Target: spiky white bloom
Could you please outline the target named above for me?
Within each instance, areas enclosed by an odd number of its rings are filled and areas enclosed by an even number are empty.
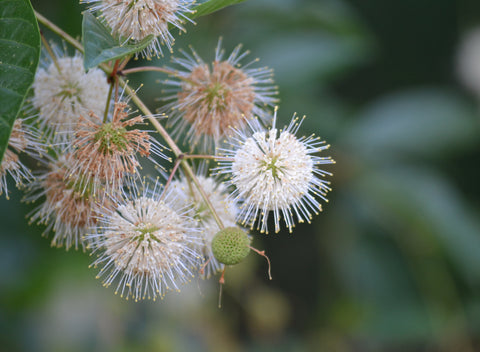
[[[65,56],[61,57],[59,53],[55,59],[44,62],[42,67],[37,71],[33,85],[33,92],[32,103],[33,107],[39,110],[38,121],[40,128],[58,140],[64,141],[71,137],[67,132],[71,131],[78,121],[80,114],[87,115],[90,111],[97,115],[103,115],[107,102],[109,86],[106,75],[99,68],[94,68],[85,73],[82,54],[77,53],[72,57]]]
[[[165,159],[168,158],[162,153],[164,147],[153,137],[149,133],[149,131],[131,127],[144,123],[144,116],[129,117],[130,110],[126,102],[116,102],[112,113],[108,115],[108,119],[105,123],[102,118],[91,112],[88,119],[81,116],[74,133],[75,137],[72,144],[75,161],[69,173],[81,183],[83,178],[76,175],[81,175],[92,180],[95,196],[100,197],[108,193],[118,193],[124,185],[125,180],[129,178],[138,178],[140,167],[139,156],[145,157],[156,163],[152,156],[155,155]]]
[[[83,177],[82,184],[75,179],[78,175],[67,177],[74,162],[72,154],[61,154],[57,160],[50,157],[46,171],[40,174],[35,181],[29,185],[29,192],[25,198],[26,202],[33,202],[45,196],[43,203],[33,210],[30,215],[30,221],[47,226],[43,234],[47,235],[53,231],[54,235],[51,242],[51,246],[63,247],[67,250],[73,246],[76,250],[81,246],[84,251],[87,245],[82,237],[97,223],[96,214],[98,207],[98,201],[92,193],[92,187],[90,182]]]
[[[178,291],[181,284],[188,282],[194,275],[194,269],[198,266],[201,256],[196,250],[200,241],[194,220],[185,213],[186,209],[181,209],[169,194],[163,197],[160,188],[156,184],[153,190],[144,190],[140,195],[136,189],[132,195],[125,195],[122,199],[114,200],[114,205],[112,209],[104,208],[99,218],[100,223],[95,232],[87,236],[92,242],[92,248],[99,258],[91,265],[103,267],[96,278],[103,278],[104,287],[118,281],[115,292],[126,298],[132,297],[135,301],[146,298],[155,300],[157,296],[163,297],[166,291],[174,289]]]
[[[182,179],[173,181],[171,185],[172,193],[179,204],[184,205],[193,204],[191,214],[198,222],[201,232],[202,243],[200,247],[200,251],[204,257],[203,277],[207,278],[223,269],[223,264],[219,263],[212,253],[212,242],[213,238],[220,230],[219,226],[215,220],[209,208],[195,185],[190,184],[184,176]],[[228,198],[229,194],[227,188],[223,183],[219,183],[215,178],[201,175],[197,175],[198,181],[213,208],[225,227],[232,227],[236,226],[235,218],[238,212],[238,205],[232,200]]]
[[[315,195],[327,202],[326,195],[330,188],[323,177],[332,174],[318,168],[319,165],[335,163],[330,157],[320,157],[312,154],[317,153],[329,148],[320,138],[314,136],[298,138],[295,135],[303,121],[294,116],[288,127],[280,131],[275,127],[276,115],[275,111],[273,126],[269,129],[263,129],[257,121],[249,123],[251,134],[236,130],[230,141],[230,148],[221,149],[223,157],[219,158],[220,162],[219,173],[231,176],[229,182],[237,188],[232,195],[234,200],[242,202],[237,220],[242,224],[253,228],[255,223],[260,231],[268,233],[267,221],[270,212],[273,212],[275,232],[280,231],[280,223],[281,215],[290,233],[294,226],[295,218],[300,222],[306,221],[310,222],[313,213],[317,214],[322,208]]]
[[[161,110],[170,116],[171,124],[176,126],[173,134],[179,135],[185,133],[187,139],[193,145],[197,145],[200,141],[204,150],[210,150],[212,145],[217,145],[227,135],[230,128],[243,128],[247,121],[257,116],[264,120],[272,118],[268,112],[273,106],[276,101],[277,88],[273,84],[273,71],[265,67],[257,68],[249,67],[259,59],[256,59],[242,66],[241,62],[249,52],[240,50],[242,45],[238,45],[228,57],[224,60],[224,51],[221,47],[220,39],[215,52],[215,58],[211,66],[203,61],[201,57],[192,49],[192,55],[183,52],[184,58],[173,58],[173,62],[181,68],[170,68],[174,73],[173,78],[164,82],[173,87],[166,92],[174,94],[167,95],[163,100],[171,101]]]
[[[82,2],[94,4],[89,9],[93,11],[99,11],[111,29],[113,35],[126,43],[130,41],[135,43],[139,42],[148,36],[153,34],[154,38],[143,52],[144,56],[149,57],[162,55],[162,50],[161,45],[166,45],[170,52],[174,39],[169,30],[169,26],[175,27],[179,30],[185,32],[183,25],[186,20],[190,21],[186,15],[193,12],[190,9],[194,1],[192,0],[83,0]]]
[[[41,141],[39,132],[34,129],[30,126],[26,125],[24,119],[16,119],[12,128],[12,130],[0,167],[0,196],[5,192],[7,198],[8,200],[8,191],[7,174],[9,174],[14,180],[17,187],[23,186],[25,182],[31,182],[34,178],[29,168],[20,161],[19,154],[22,153],[26,153],[33,157],[40,157],[44,152],[44,147]]]

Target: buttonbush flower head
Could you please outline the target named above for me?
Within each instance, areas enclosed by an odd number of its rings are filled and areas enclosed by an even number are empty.
[[[75,138],[73,142],[75,162],[68,176],[77,174],[84,175],[93,182],[94,194],[117,193],[123,187],[125,179],[129,177],[137,177],[140,166],[138,156],[147,157],[154,162],[151,154],[166,158],[162,151],[162,147],[156,140],[149,135],[148,131],[132,128],[133,125],[144,123],[144,117],[140,116],[129,118],[129,109],[126,102],[117,102],[108,121],[103,122],[102,118],[91,112],[88,119],[80,115],[80,121],[75,131]]]
[[[47,135],[53,135],[57,140],[64,141],[72,137],[68,133],[74,128],[81,114],[87,115],[90,111],[97,115],[102,115],[106,106],[109,87],[106,76],[100,69],[95,68],[85,72],[83,65],[83,57],[78,53],[72,57],[57,57],[53,60],[43,63],[43,67],[38,69],[33,85],[32,106],[39,110],[38,122],[41,129],[46,131]]]
[[[22,153],[26,153],[34,157],[40,157],[44,152],[44,147],[40,140],[40,136],[38,132],[30,126],[26,125],[24,119],[16,119],[14,123],[10,137],[2,160],[0,166],[0,196],[5,192],[7,198],[8,200],[8,195],[7,174],[13,178],[17,187],[21,186],[26,182],[31,182],[34,178],[29,168],[20,161],[19,154]]]
[[[143,52],[146,57],[163,55],[161,45],[166,45],[170,51],[174,42],[174,38],[169,31],[169,26],[175,27],[181,31],[185,31],[183,24],[188,19],[185,14],[191,13],[190,7],[195,2],[192,0],[85,0],[82,2],[93,3],[90,9],[93,11],[99,11],[111,29],[113,35],[126,43],[130,41],[134,43],[138,42],[153,34],[154,40]]]
[[[294,226],[295,218],[300,222],[306,221],[310,222],[313,213],[317,214],[322,208],[316,196],[327,202],[326,195],[330,189],[323,177],[331,174],[318,168],[319,165],[335,163],[330,157],[319,157],[314,154],[329,148],[323,141],[314,136],[298,138],[295,135],[299,128],[301,123],[298,118],[294,116],[288,127],[280,131],[275,127],[276,117],[275,113],[272,129],[263,129],[257,121],[249,123],[251,135],[235,129],[235,135],[230,139],[231,147],[222,149],[224,156],[220,161],[219,173],[231,175],[230,181],[236,188],[233,194],[234,200],[242,202],[238,219],[240,223],[249,226],[253,229],[255,222],[259,231],[268,233],[267,218],[272,211],[276,233],[280,230],[280,221],[282,217],[290,233]]]
[[[203,148],[209,150],[212,143],[216,144],[227,135],[230,127],[239,129],[245,126],[246,122],[256,115],[263,119],[269,118],[268,110],[275,102],[276,88],[273,84],[273,71],[265,67],[255,68],[249,67],[258,60],[255,60],[243,66],[239,63],[249,52],[241,52],[241,45],[237,46],[228,57],[224,60],[224,52],[221,48],[221,40],[219,40],[212,66],[205,63],[192,48],[192,55],[184,52],[184,58],[174,58],[173,62],[182,68],[174,71],[177,79],[167,80],[165,83],[174,87],[172,95],[165,97],[166,100],[173,100],[162,109],[169,114],[172,121],[176,126],[174,133],[180,134],[185,133],[188,140],[194,145],[203,140]]]
[[[155,300],[157,296],[163,297],[167,290],[179,290],[180,285],[189,281],[193,276],[194,269],[198,266],[201,255],[195,249],[199,243],[198,233],[193,219],[185,214],[185,209],[181,209],[169,195],[162,196],[159,188],[156,184],[153,190],[146,189],[140,194],[135,190],[132,195],[125,195],[120,199],[115,201],[112,209],[104,208],[99,218],[101,222],[94,233],[87,236],[93,243],[91,247],[98,256],[93,265],[102,267],[97,277],[102,278],[106,287],[117,281],[115,293],[127,298],[132,297],[135,301],[146,298]]]
[[[31,213],[31,222],[35,222],[46,225],[45,235],[52,231],[55,233],[51,242],[51,246],[61,247],[65,246],[66,250],[70,249],[72,246],[77,250],[80,246],[85,250],[86,244],[82,238],[91,227],[95,226],[97,220],[95,216],[98,206],[92,193],[92,189],[91,182],[85,178],[80,181],[67,176],[74,162],[73,158],[71,154],[63,154],[56,160],[51,160],[48,165],[48,170],[39,176],[36,181],[31,184],[29,194],[24,198],[28,201],[35,201],[44,196],[46,200]]]
[[[205,203],[198,190],[194,185],[190,185],[185,177],[171,183],[172,193],[179,204],[186,206],[189,204],[195,204],[191,211],[192,216],[198,221],[198,225],[200,229],[201,241],[200,252],[202,253],[206,264],[203,273],[203,277],[207,278],[223,269],[223,267],[213,255],[212,250],[212,240],[220,229],[207,205]],[[197,177],[199,183],[219,217],[225,227],[232,227],[236,226],[235,219],[238,212],[238,205],[232,200],[227,198],[229,194],[225,185],[210,177],[199,175]]]

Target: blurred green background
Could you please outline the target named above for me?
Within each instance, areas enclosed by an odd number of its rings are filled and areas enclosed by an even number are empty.
[[[464,89],[456,76],[456,55],[463,34],[480,23],[480,3],[475,0],[401,0],[251,0],[198,20],[196,26],[187,25],[188,33],[177,38],[175,51],[191,43],[205,60],[211,59],[219,36],[223,36],[227,53],[240,43],[252,52],[250,59],[261,58],[260,64],[274,68],[280,93],[279,120],[287,124],[294,112],[308,116],[301,131],[305,134],[316,133],[333,145],[329,152],[338,163],[327,170],[334,172],[330,201],[311,225],[299,224],[293,234],[254,235],[254,247],[265,249],[273,264],[273,281],[268,280],[264,258],[251,254],[245,262],[227,271],[222,310],[217,308],[218,285],[215,279],[205,282],[195,280],[178,294],[168,294],[163,301],[135,303],[121,299],[95,279],[96,271],[87,267],[93,259],[82,253],[50,248],[48,239],[40,237],[42,228],[28,225],[25,216],[33,207],[20,203],[21,193],[13,192],[9,201],[0,197],[0,350],[5,351],[450,351],[480,351],[480,97]],[[80,36],[82,6],[74,0],[32,0],[33,7],[75,36]],[[132,76],[132,86],[145,82],[139,93],[153,107],[158,107],[161,87],[157,82],[161,75]],[[167,58],[147,64],[163,64]]]

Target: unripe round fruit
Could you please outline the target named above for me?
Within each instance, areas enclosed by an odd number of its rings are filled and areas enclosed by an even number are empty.
[[[214,237],[212,241],[212,250],[215,257],[219,262],[228,265],[234,265],[239,263],[250,253],[250,238],[244,231],[237,227],[228,227],[218,232]]]

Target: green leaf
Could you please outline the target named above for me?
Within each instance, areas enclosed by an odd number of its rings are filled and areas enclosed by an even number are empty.
[[[33,82],[40,55],[40,37],[37,22],[29,0],[0,0],[0,163],[5,152],[14,122],[29,88]]]
[[[199,5],[193,9],[196,12],[190,16],[189,17],[193,19],[202,16],[207,15],[228,6],[240,3],[246,1],[244,0],[211,0],[206,2]]]
[[[144,49],[151,43],[154,38],[153,34],[148,36],[138,43],[134,44],[123,45],[111,36],[109,29],[100,22],[97,18],[87,11],[84,14],[82,28],[83,33],[84,57],[84,67],[87,69],[94,67],[104,62],[119,59],[131,54],[135,54]]]

